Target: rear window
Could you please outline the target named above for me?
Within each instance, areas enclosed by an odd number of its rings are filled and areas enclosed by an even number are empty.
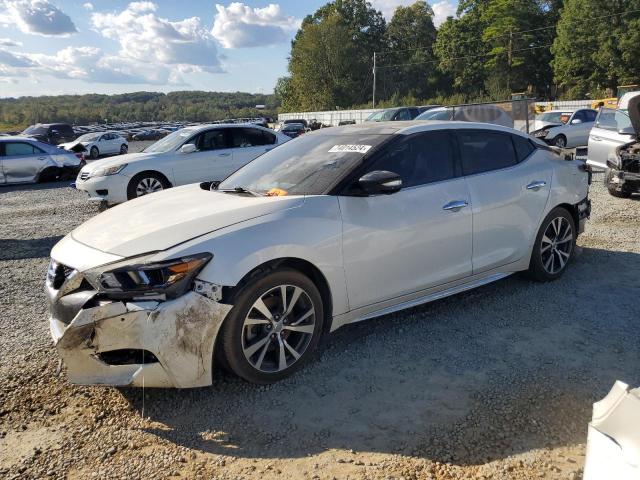
[[[516,135],[512,136],[518,162],[520,162],[527,158],[535,149],[535,147],[530,140]]]
[[[496,132],[482,131],[460,131],[458,135],[464,175],[469,175],[501,169],[516,165],[517,161],[514,145],[511,139],[511,135]]]

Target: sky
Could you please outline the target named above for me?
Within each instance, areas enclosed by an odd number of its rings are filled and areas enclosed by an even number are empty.
[[[228,2],[193,0],[124,1],[120,0],[0,0],[0,97],[95,93],[111,94],[145,90],[166,92],[180,90],[239,91],[258,93],[272,93],[277,79],[286,74],[290,43],[304,17],[323,5],[328,0],[287,0]],[[431,0],[436,26],[455,13],[457,0]],[[411,4],[414,0],[368,0],[390,20],[397,6]]]

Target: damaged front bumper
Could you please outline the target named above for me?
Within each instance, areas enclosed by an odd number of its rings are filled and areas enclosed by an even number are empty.
[[[103,299],[82,280],[82,274],[72,270],[65,273],[65,279],[61,286],[48,280],[46,290],[50,305],[50,331],[59,354],[67,368],[68,381],[75,384],[96,385],[190,388],[210,385],[212,381],[212,361],[215,342],[220,327],[232,306],[218,302],[211,294],[211,289],[203,288],[206,282],[196,282],[196,288],[173,300],[118,301]]]

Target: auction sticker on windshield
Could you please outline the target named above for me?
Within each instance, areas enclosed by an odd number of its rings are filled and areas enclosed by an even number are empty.
[[[354,145],[336,145],[332,147],[329,151],[329,153],[359,153],[364,154],[373,147],[370,145]]]

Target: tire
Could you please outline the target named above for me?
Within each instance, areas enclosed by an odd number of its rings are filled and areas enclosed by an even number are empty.
[[[90,158],[93,160],[97,159],[99,156],[99,151],[97,147],[93,146],[90,150]]]
[[[611,180],[613,177],[613,169],[607,168],[605,172],[604,179],[605,186],[606,186],[609,193],[613,196],[617,198],[631,198],[632,193],[626,190],[619,188],[619,186],[613,183]]]
[[[156,172],[148,171],[150,172],[142,172],[134,176],[130,181],[127,187],[127,197],[129,200],[152,193],[164,190],[170,188],[170,184],[164,176]]]
[[[561,148],[566,148],[567,142],[567,138],[563,135],[561,134],[554,138],[553,142],[554,146]]]
[[[320,293],[314,283],[307,277],[298,271],[289,269],[283,269],[269,272],[252,279],[235,297],[234,306],[221,329],[221,341],[219,346],[228,366],[232,372],[247,381],[258,384],[268,384],[276,382],[289,376],[298,370],[309,360],[317,346],[323,330],[324,309]],[[290,309],[288,315],[282,315],[286,303]],[[286,295],[286,302],[281,302],[283,287]],[[258,311],[257,303],[262,305]],[[266,314],[271,314],[269,321]]]
[[[556,207],[547,216],[542,223],[535,241],[528,271],[529,276],[535,280],[543,282],[555,280],[563,274],[573,257],[577,235],[575,223],[572,215],[564,208]]]
[[[128,145],[124,144],[122,144],[120,148],[119,154],[123,155],[128,153]]]

